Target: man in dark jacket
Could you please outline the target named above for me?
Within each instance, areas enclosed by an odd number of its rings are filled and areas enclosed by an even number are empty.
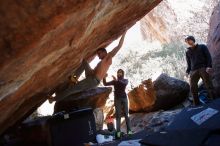
[[[209,94],[209,98],[212,99],[214,98],[213,90],[214,90],[210,74],[212,71],[212,59],[208,49],[206,45],[200,44],[196,44],[195,42],[195,38],[192,36],[188,36],[185,40],[185,41],[189,46],[189,47],[186,52],[187,70],[186,69],[187,76],[190,75],[190,87],[194,102],[194,105],[198,105],[200,102],[199,103],[198,92],[198,82],[201,77],[207,89]]]
[[[124,113],[125,118],[127,127],[127,133],[132,135],[130,125],[130,121],[128,115],[128,104],[127,95],[125,91],[127,84],[128,84],[128,80],[126,79],[124,79],[124,71],[121,69],[120,68],[117,72],[117,80],[113,75],[113,80],[109,82],[106,82],[106,76],[103,80],[103,84],[106,86],[114,85],[114,102],[116,113],[116,128],[117,132],[116,137],[119,138],[121,137],[120,127],[121,123],[121,113]]]

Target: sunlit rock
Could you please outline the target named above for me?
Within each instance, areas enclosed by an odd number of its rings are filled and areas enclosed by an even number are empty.
[[[135,88],[131,91],[130,91],[128,95],[130,104],[130,111],[135,112],[148,112],[163,109],[165,110],[170,108],[176,106],[181,103],[188,97],[189,91],[189,84],[186,82],[175,78],[169,77],[169,76],[165,74],[161,74],[152,84],[148,84],[150,83],[149,81],[151,80],[148,80],[147,89],[144,88],[144,85],[140,85],[139,87]],[[146,84],[146,81],[143,83]]]
[[[128,93],[129,101],[129,109],[134,112],[148,111],[155,103],[156,99],[156,93],[151,80],[146,80],[152,83],[146,87],[148,88],[145,88],[145,85],[143,84],[135,88]]]

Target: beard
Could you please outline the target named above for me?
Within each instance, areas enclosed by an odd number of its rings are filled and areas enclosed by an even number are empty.
[[[117,76],[118,79],[123,79],[123,76]]]

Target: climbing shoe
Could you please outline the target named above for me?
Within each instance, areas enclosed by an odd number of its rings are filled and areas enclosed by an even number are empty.
[[[121,137],[121,132],[116,132],[116,137],[115,135],[116,139],[120,139]]]
[[[55,100],[53,99],[55,98],[49,95],[47,98],[49,103],[52,104]]]
[[[133,134],[131,130],[129,130],[127,134],[129,135],[129,136]]]
[[[73,74],[74,75],[71,75],[70,79],[73,84],[77,84],[78,82],[77,76]]]

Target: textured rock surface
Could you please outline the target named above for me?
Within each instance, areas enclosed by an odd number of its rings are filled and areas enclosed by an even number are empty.
[[[0,27],[0,51],[1,55],[0,62],[0,109],[1,113],[0,118],[0,134],[5,130],[27,114],[32,109],[34,109],[45,100],[45,95],[49,92],[53,93],[57,86],[67,81],[67,76],[77,68],[82,59],[94,52],[98,47],[105,46],[118,37],[125,31],[126,27],[130,27],[158,4],[162,0],[128,0],[124,1],[118,0],[110,0],[106,1],[94,0],[86,0],[82,1],[76,0],[33,1],[27,0],[22,1],[10,0],[5,0],[0,2],[0,12],[1,16]]]
[[[130,103],[130,108],[131,112],[145,112],[156,111],[162,109],[166,110],[175,106],[176,106],[181,103],[188,97],[189,91],[189,87],[188,83],[178,79],[170,77],[169,76],[165,74],[161,74],[154,82],[153,84],[153,88],[145,89],[144,90],[143,86],[138,87],[133,90],[128,94]]]
[[[188,97],[189,93],[189,84],[186,82],[169,76],[165,74],[161,74],[154,82],[154,88],[156,92],[156,96],[157,98],[155,104],[153,108],[154,110],[161,109],[168,109],[181,103]]]
[[[103,87],[99,87],[97,88],[91,89],[86,91],[82,93],[71,95],[63,100],[55,103],[54,109],[54,113],[62,111],[67,111],[71,110],[75,108],[83,108],[90,107],[94,109],[96,108],[103,107],[105,104],[108,97],[112,90],[112,88],[108,87],[109,88]]]
[[[175,34],[174,29],[172,26],[178,22],[176,14],[174,10],[173,11],[172,3],[166,0],[165,0],[147,15],[140,21],[141,31],[142,35],[144,40],[147,40],[151,42],[156,40],[163,44],[165,43],[169,43],[174,35]]]
[[[129,103],[129,109],[134,112],[146,111],[154,105],[156,98],[156,93],[153,87],[153,84],[152,84],[146,89],[144,85],[142,83],[140,86],[135,88],[128,93]]]
[[[213,58],[213,64],[214,72],[213,77],[214,75],[213,83],[216,89],[218,96],[220,96],[220,2],[215,8],[211,17],[210,22],[210,29],[208,37],[208,46]]]
[[[102,108],[97,108],[93,110],[94,115],[96,124],[96,130],[99,131],[97,130],[102,130],[103,129],[104,121],[104,113]]]
[[[130,116],[131,124],[131,128],[134,133],[138,132],[144,129],[148,132],[150,133],[155,132],[162,130],[168,125],[172,122],[175,116],[176,115],[182,110],[180,109],[176,109],[178,110],[168,111],[161,111],[149,113],[139,113],[131,114]],[[125,120],[122,124],[122,131],[126,132],[126,125]]]
[[[143,39],[148,41],[153,42],[157,41],[162,44],[167,43],[173,43],[173,41],[179,41],[184,42],[184,35],[195,35],[197,42],[206,42],[209,29],[208,23],[214,7],[218,0],[211,0],[213,1],[205,0],[198,0],[190,1],[180,0],[176,1],[170,0],[163,0],[161,3],[140,21],[141,30],[143,37]]]

